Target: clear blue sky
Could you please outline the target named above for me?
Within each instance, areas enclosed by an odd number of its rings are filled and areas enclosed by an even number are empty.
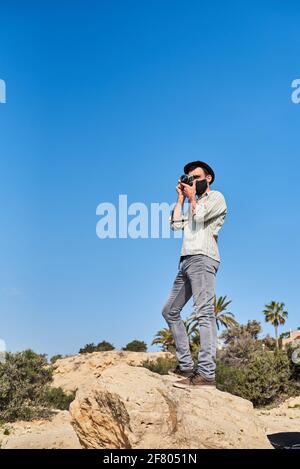
[[[291,81],[300,77],[300,7],[297,1],[262,0],[234,1],[80,1],[1,2],[0,49],[0,76],[7,84],[7,104],[0,104],[0,198],[1,208],[0,255],[0,338],[5,340],[9,350],[16,351],[29,347],[49,355],[74,353],[86,343],[110,340],[118,349],[134,338],[145,340],[149,346],[156,331],[166,325],[161,315],[161,310],[177,271],[181,239],[99,239],[96,235],[96,206],[103,201],[117,202],[119,194],[128,194],[128,202],[175,202],[175,183],[185,163],[195,159],[207,161],[217,173],[213,188],[223,192],[228,206],[228,214],[219,239],[221,265],[218,273],[216,293],[232,300],[231,309],[241,323],[253,318],[262,321],[265,334],[274,330],[263,322],[263,306],[272,300],[284,302],[289,314],[286,329],[299,327],[299,173],[300,106],[291,102]],[[191,302],[184,310],[184,317],[191,312]]]

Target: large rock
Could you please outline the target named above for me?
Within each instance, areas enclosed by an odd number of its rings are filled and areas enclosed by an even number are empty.
[[[172,354],[168,352],[131,352],[114,350],[116,351],[99,352],[80,354],[73,356],[63,358],[56,361],[53,366],[54,370],[52,386],[57,387],[62,387],[66,392],[75,391],[82,385],[96,378],[99,378],[104,370],[109,367],[122,362],[135,366],[139,365],[146,360],[151,360],[155,361],[160,357],[172,357]]]
[[[252,404],[246,400],[215,389],[179,389],[172,386],[174,377],[155,374],[142,367],[133,367],[123,362],[105,369],[100,376],[80,386],[70,409],[73,426],[83,447],[88,448],[250,448],[272,448],[255,416]]]

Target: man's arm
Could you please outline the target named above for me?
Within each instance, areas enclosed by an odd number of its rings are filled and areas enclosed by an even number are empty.
[[[176,190],[178,194],[178,198],[175,206],[173,210],[172,211],[170,219],[170,224],[171,228],[173,231],[183,229],[187,221],[186,217],[184,217],[183,212],[183,206],[185,198],[180,181],[178,181],[178,183],[176,187]]]
[[[170,224],[171,228],[173,231],[177,230],[184,229],[185,226],[187,222],[187,218],[183,213],[183,201],[177,201],[176,205],[172,211],[170,219]]]

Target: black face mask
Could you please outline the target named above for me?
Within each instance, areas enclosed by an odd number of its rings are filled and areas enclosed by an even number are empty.
[[[206,178],[202,180],[196,182],[196,195],[200,197],[206,190],[208,186]]]

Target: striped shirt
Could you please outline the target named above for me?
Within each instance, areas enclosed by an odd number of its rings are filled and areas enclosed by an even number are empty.
[[[210,190],[197,199],[195,211],[193,215],[191,204],[180,220],[173,220],[173,211],[170,220],[172,230],[184,230],[182,243],[181,256],[197,254],[204,254],[220,262],[220,256],[218,246],[218,233],[224,222],[227,212],[227,207],[225,199],[221,192],[214,190]]]

